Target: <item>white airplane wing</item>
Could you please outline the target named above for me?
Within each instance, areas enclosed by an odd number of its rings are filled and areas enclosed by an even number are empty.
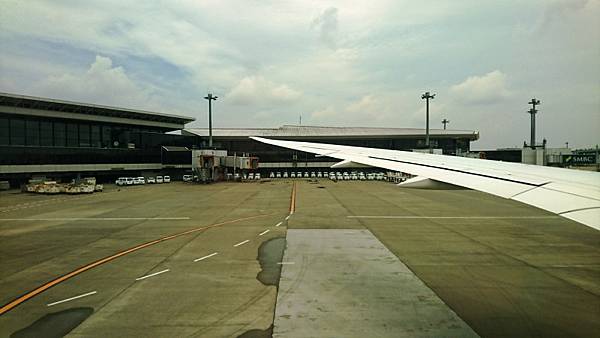
[[[464,187],[519,201],[537,207],[600,230],[600,173],[584,171],[478,159],[392,150],[293,141],[275,140],[258,137],[250,137],[257,141],[273,145],[365,165],[403,172],[450,184]]]

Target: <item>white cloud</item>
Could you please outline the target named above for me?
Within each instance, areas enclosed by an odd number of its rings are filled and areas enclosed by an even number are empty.
[[[206,103],[202,98],[208,90],[221,94],[217,106],[216,122],[221,126],[276,126],[282,123],[295,123],[301,113],[304,123],[386,126],[422,126],[424,117],[421,93],[428,89],[438,94],[432,105],[432,121],[446,117],[452,120],[452,127],[481,130],[482,140],[489,138],[489,144],[503,144],[516,138],[496,131],[498,126],[489,122],[492,116],[514,112],[516,121],[521,121],[525,103],[533,94],[543,101],[546,115],[550,108],[572,112],[573,128],[588,127],[598,114],[599,36],[600,0],[540,0],[518,3],[485,2],[473,7],[472,1],[437,1],[435,5],[418,2],[383,0],[379,1],[309,0],[271,1],[208,1],[185,0],[174,2],[99,0],[58,2],[29,0],[4,2],[0,15],[0,90],[29,94],[147,108],[194,116],[205,122]],[[569,133],[557,119],[541,118],[553,133]],[[582,144],[597,144],[597,131],[578,133]],[[113,63],[100,60],[90,68],[94,55],[109,57]]]
[[[149,93],[143,89],[130,79],[122,67],[114,67],[111,58],[98,55],[86,71],[82,73],[67,73],[59,75],[54,75],[47,77],[31,88],[32,92],[38,95],[79,101],[113,105],[117,105],[137,108],[156,109],[155,103],[151,107]]]
[[[333,106],[328,106],[324,108],[319,110],[314,111],[310,114],[310,118],[314,120],[320,121],[337,117],[339,113]]]
[[[549,26],[558,21],[562,21],[566,17],[586,7],[590,0],[559,0],[557,1],[549,2],[547,3],[533,28],[533,32],[542,32],[548,30]]]
[[[329,105],[324,108],[313,111],[310,115],[311,120],[318,123],[335,124],[356,124],[360,122],[363,125],[369,125],[373,126],[378,125],[389,119],[393,119],[394,106],[392,103],[393,98],[386,96],[376,96],[372,94],[367,94],[358,99],[345,104],[339,105],[342,107],[337,107],[333,105]]]
[[[499,70],[495,70],[482,76],[471,76],[461,83],[450,87],[450,93],[458,100],[466,103],[481,104],[495,103],[503,100],[510,96],[510,92],[506,86],[506,75]]]
[[[353,113],[363,113],[367,114],[376,115],[376,111],[378,108],[378,103],[376,99],[373,95],[364,95],[360,100],[353,102],[346,107],[346,111]]]
[[[316,18],[312,22],[311,27],[319,30],[319,37],[322,42],[329,47],[333,49],[337,48],[338,19],[338,9],[334,7],[329,7],[324,11]]]
[[[268,80],[261,76],[250,76],[244,78],[237,83],[225,96],[229,103],[236,105],[248,105],[267,106],[272,104],[293,102],[299,99],[302,94],[298,91],[285,84],[277,84]]]

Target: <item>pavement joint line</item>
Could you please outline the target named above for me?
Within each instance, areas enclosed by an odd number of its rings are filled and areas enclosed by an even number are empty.
[[[165,273],[170,271],[170,269],[166,269],[164,270],[147,275],[140,277],[139,277],[134,280],[139,281],[148,278]]]
[[[350,215],[352,216],[345,216],[348,218],[353,218],[366,219],[370,218],[377,219],[549,219],[560,218],[560,216],[386,216],[382,215],[380,216],[376,215],[372,215],[358,216]]]
[[[258,236],[261,236],[269,232],[271,230],[268,229],[264,231],[259,234]]]
[[[243,241],[238,243],[232,246],[234,247],[238,247],[245,244],[249,242],[251,240],[245,240]]]
[[[89,296],[97,293],[97,291],[93,291],[91,292],[86,293],[76,296],[72,297],[62,300],[47,304],[47,308],[48,307],[63,303],[77,299]]]
[[[218,252],[214,252],[214,253],[198,258],[192,261],[196,262],[201,261],[208,258],[212,257],[218,254]]]
[[[278,227],[284,222],[280,222],[275,225],[277,227]]]
[[[104,218],[82,217],[77,218],[4,218],[0,218],[0,222],[3,221],[77,221],[81,220],[90,221],[106,221],[145,220],[189,220],[191,217],[112,217]]]

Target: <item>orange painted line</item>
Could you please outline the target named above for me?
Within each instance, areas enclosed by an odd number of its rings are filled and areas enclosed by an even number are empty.
[[[196,232],[223,225],[256,218],[268,216],[273,214],[265,214],[254,216],[246,217],[214,224],[208,226],[197,228],[174,234],[141,244],[119,252],[78,268],[68,273],[58,277],[32,290],[4,305],[0,309],[0,315],[2,315],[15,307],[41,293],[52,287],[73,277],[86,271],[125,255],[150,246],[185,235]]]
[[[294,182],[292,188],[291,198],[289,211],[291,215],[292,214],[295,212],[296,198],[296,182]]]

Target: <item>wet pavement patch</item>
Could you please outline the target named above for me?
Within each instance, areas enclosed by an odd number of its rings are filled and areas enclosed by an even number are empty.
[[[273,331],[273,325],[270,326],[270,327],[265,330],[254,329],[252,330],[247,331],[237,337],[240,338],[263,338],[272,337]]]
[[[281,272],[281,265],[279,264],[282,260],[284,252],[286,241],[284,237],[276,237],[262,243],[258,250],[258,259],[262,270],[257,275],[258,280],[265,285],[271,285],[278,286]]]
[[[13,333],[10,337],[15,338],[42,337],[63,337],[79,325],[91,315],[94,311],[94,309],[90,307],[78,307],[47,314],[34,322],[30,325],[20,330]]]

